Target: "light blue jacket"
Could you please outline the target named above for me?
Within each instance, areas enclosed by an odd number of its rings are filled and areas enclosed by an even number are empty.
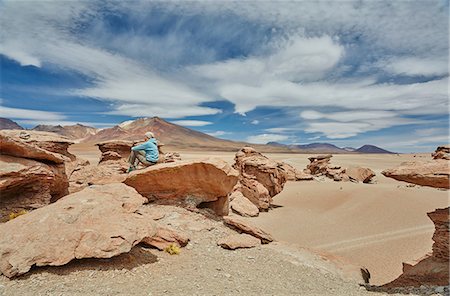
[[[140,145],[135,146],[131,148],[134,151],[145,150],[146,160],[150,162],[157,162],[159,158],[159,153],[156,139],[152,138]]]

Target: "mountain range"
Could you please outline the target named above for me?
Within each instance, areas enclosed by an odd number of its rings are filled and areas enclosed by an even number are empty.
[[[157,117],[141,118],[124,122],[111,128],[98,129],[80,124],[64,126],[58,125],[38,125],[31,130],[53,132],[62,135],[79,142],[90,143],[96,143],[109,140],[143,140],[144,134],[149,131],[153,132],[158,140],[168,146],[186,149],[226,151],[234,151],[246,145],[250,145],[263,152],[315,153],[393,153],[376,146],[370,145],[365,145],[357,149],[349,147],[341,148],[329,143],[315,143],[300,145],[288,145],[275,142],[270,142],[264,145],[260,144],[252,144],[216,138],[207,134],[174,124]],[[24,129],[19,125],[10,119],[0,118],[0,129]]]

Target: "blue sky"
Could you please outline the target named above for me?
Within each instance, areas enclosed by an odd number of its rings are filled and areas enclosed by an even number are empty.
[[[448,143],[449,128],[448,73],[449,57],[449,1],[308,1],[286,2],[151,2],[125,1],[121,2],[87,1],[0,1],[0,50],[1,74],[0,116],[10,118],[27,127],[43,124],[71,125],[78,122],[99,127],[107,127],[138,117],[157,116],[222,138],[260,143],[275,141],[288,144],[297,143],[326,142],[355,147],[368,143],[399,152],[432,151],[436,145]]]

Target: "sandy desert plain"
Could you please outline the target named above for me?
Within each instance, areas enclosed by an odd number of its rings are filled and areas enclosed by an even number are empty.
[[[371,168],[376,174],[374,184],[369,184],[346,182],[335,182],[329,179],[310,181],[288,181],[281,193],[274,197],[275,208],[267,212],[260,213],[259,217],[249,218],[255,224],[270,232],[276,240],[291,243],[314,250],[323,251],[343,257],[354,264],[368,268],[371,274],[371,284],[380,285],[395,279],[402,273],[402,262],[413,262],[431,252],[434,225],[425,213],[450,205],[449,190],[414,185],[385,177],[380,172],[406,161],[429,160],[431,154],[335,154],[331,160],[332,164],[346,166],[353,165]],[[197,160],[209,157],[220,158],[232,164],[235,152],[176,150],[166,147],[166,151],[179,151],[183,160]],[[69,151],[81,158],[88,159],[93,165],[98,162],[101,153],[94,144],[81,143],[70,146]],[[302,171],[309,162],[307,154],[279,153],[262,153],[270,158],[286,162]]]

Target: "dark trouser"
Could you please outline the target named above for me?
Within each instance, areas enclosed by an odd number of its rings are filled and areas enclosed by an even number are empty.
[[[128,161],[130,164],[130,165],[134,167],[140,163],[141,163],[145,166],[150,166],[155,164],[155,163],[147,161],[145,151],[141,150],[135,151],[132,150],[129,157]]]

